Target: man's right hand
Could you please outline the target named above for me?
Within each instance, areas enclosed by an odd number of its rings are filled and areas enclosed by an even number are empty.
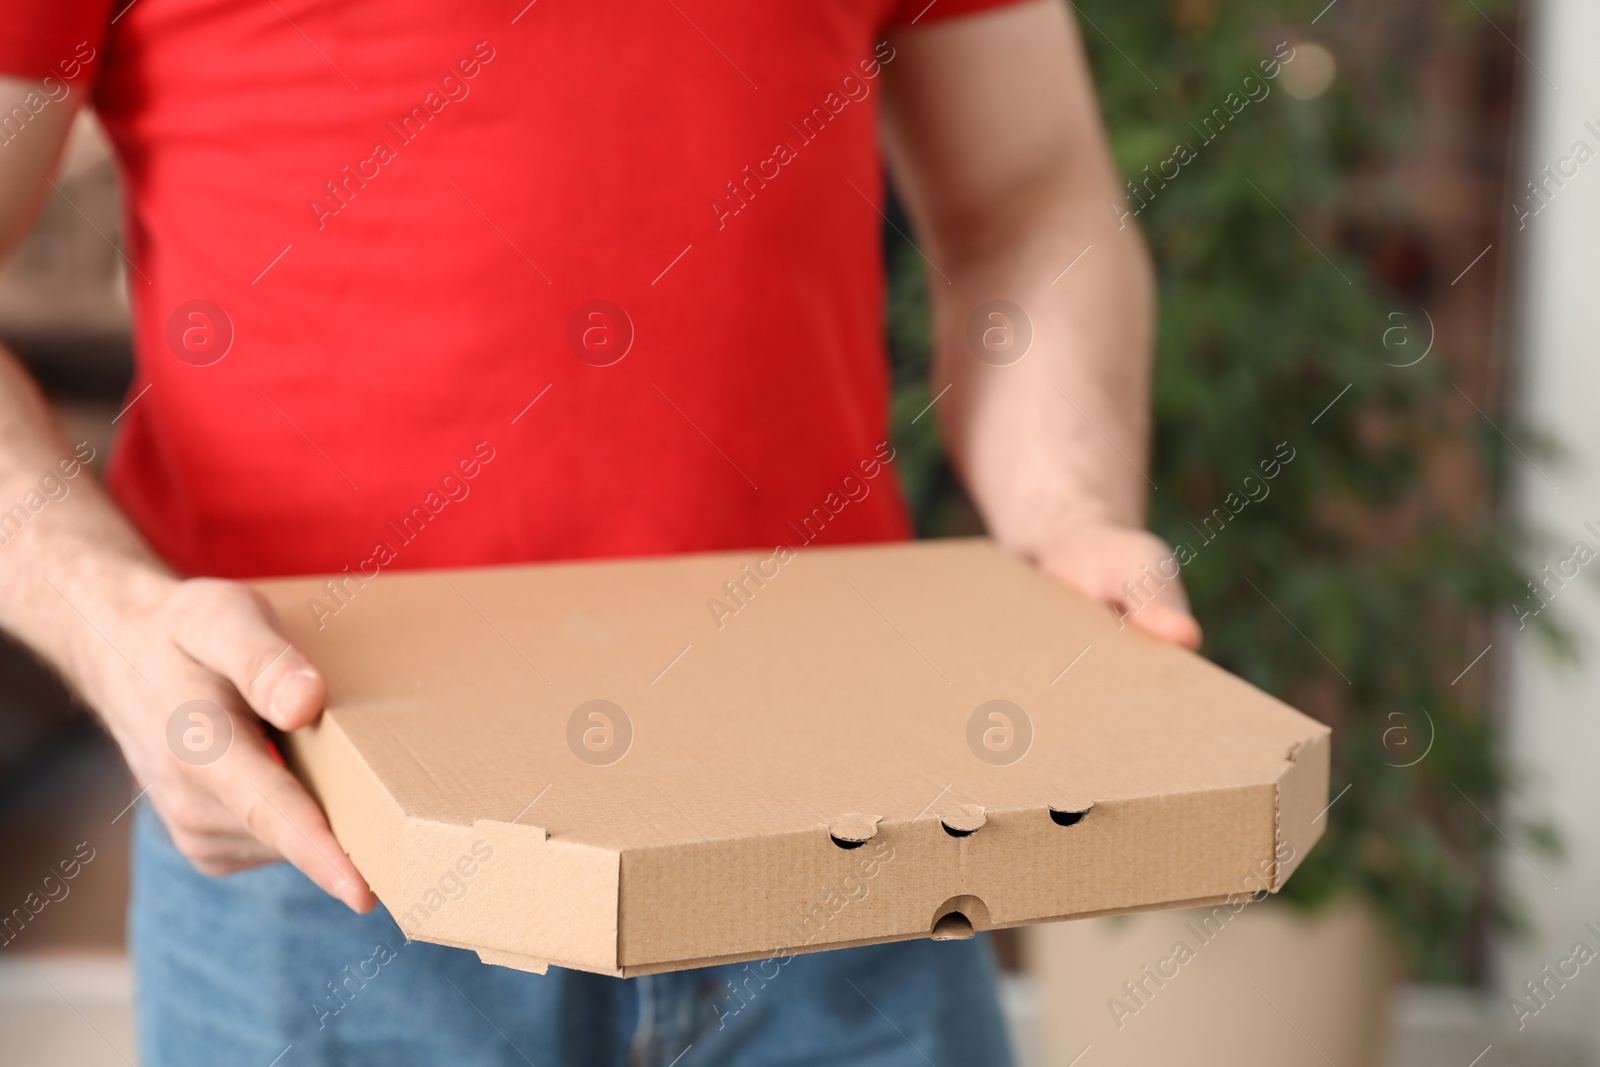
[[[103,718],[179,848],[203,873],[222,874],[286,858],[320,886],[359,912],[373,909],[377,900],[336,840],[315,801],[273,755],[259,719],[286,730],[309,724],[322,710],[327,685],[301,652],[289,646],[265,600],[241,585],[215,580],[180,580],[171,575],[104,491],[86,475],[46,508],[29,507],[0,542],[0,628],[19,638],[59,670]],[[17,361],[0,346],[0,512],[12,513],[72,453],[36,384]],[[21,241],[60,157],[81,93],[37,111],[24,132],[0,152],[0,258]],[[231,741],[214,762],[168,741],[170,723],[181,704],[208,701],[231,727]],[[39,83],[0,76],[0,114],[46,88]]]
[[[214,579],[181,580],[136,569],[101,605],[113,615],[99,624],[104,641],[88,633],[76,673],[85,695],[101,713],[149,799],[163,819],[177,848],[203,873],[219,876],[285,858],[323,889],[360,913],[372,910],[377,900],[333,835],[319,807],[270,749],[260,719],[286,731],[312,723],[323,708],[327,684],[308,659],[285,638],[266,599],[243,585]],[[180,730],[201,729],[218,748],[196,751],[177,741],[169,725],[181,705],[202,700],[227,717],[227,726],[181,715]]]

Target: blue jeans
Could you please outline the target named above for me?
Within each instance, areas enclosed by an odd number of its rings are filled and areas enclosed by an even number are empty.
[[[137,1014],[144,1067],[359,1065],[535,1065],[539,1067],[803,1067],[1011,1067],[1011,1058],[995,991],[994,963],[986,942],[915,940],[622,980],[558,968],[543,976],[482,964],[472,952],[406,940],[384,909],[357,917],[284,863],[217,879],[202,876],[177,852],[158,817],[142,803],[135,821],[130,937],[138,989]]]

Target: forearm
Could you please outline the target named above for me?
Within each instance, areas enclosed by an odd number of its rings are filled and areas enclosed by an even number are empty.
[[[86,470],[76,444],[65,439],[38,387],[12,354],[0,345],[0,628],[22,640],[58,669],[81,692],[95,701],[97,681],[90,667],[123,662],[105,643],[117,640],[114,610],[151,593],[157,584],[171,581],[164,567]],[[47,181],[61,155],[76,111],[77,95],[38,112],[25,133],[5,145],[0,162],[0,259],[21,242],[40,202],[49,192]],[[0,109],[8,110],[49,89],[43,83],[0,76]]]
[[[1094,527],[1135,527],[1143,520],[1146,483],[1152,299],[1151,271],[1136,228],[1120,228],[1109,207],[1118,189],[1081,42],[1064,4],[1037,0],[897,36],[898,57],[885,75],[885,147],[926,256],[936,324],[932,384],[949,454],[993,534],[1011,549],[1037,559]],[[1006,345],[1008,331],[1018,340],[1032,333],[1025,349]]]
[[[170,573],[85,468],[82,452],[66,439],[34,382],[11,354],[0,347],[0,626],[35,650],[93,700],[98,669],[118,653],[104,645],[118,642],[112,617],[131,602],[155,598],[173,582]]]
[[[949,284],[932,277],[936,330],[933,390],[949,389],[937,406],[949,453],[994,536],[1013,550],[1035,557],[1088,524],[1138,525],[1143,521],[1148,463],[1148,418],[1153,284],[1147,257],[1136,228],[1119,229],[1106,207],[1113,191],[1102,177],[1052,179],[998,207],[993,218],[972,220],[961,240],[942,241]],[[985,350],[983,329],[1005,331],[1008,324],[983,316],[973,325],[974,312],[998,297],[1019,307],[1010,350]],[[1020,341],[1031,329],[1031,342],[1019,359]],[[996,331],[990,339],[1004,343],[1006,334]]]

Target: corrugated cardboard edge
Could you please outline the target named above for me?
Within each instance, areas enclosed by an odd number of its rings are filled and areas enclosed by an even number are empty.
[[[622,977],[634,977],[671,972],[691,968],[700,968],[770,959],[785,961],[794,956],[817,952],[928,938],[928,933],[908,934],[820,943],[718,956],[701,957],[689,960],[629,965],[620,968],[616,973]],[[1140,912],[1195,908],[1227,904],[1235,900],[1238,895],[1232,893],[1174,901],[1080,912],[1068,915],[1052,916],[1013,923],[987,924],[980,928],[985,931],[1031,926],[1040,924],[1133,914]]]
[[[480,819],[473,822],[470,837],[493,844],[496,855],[493,872],[480,875],[482,887],[477,910],[458,913],[453,917],[460,923],[435,932],[449,937],[473,936],[473,947],[484,962],[541,973],[550,963],[602,974],[618,974],[617,939],[620,892],[620,852],[611,848],[551,838],[544,828],[522,823]],[[522,949],[533,944],[549,950],[533,956]],[[494,929],[483,927],[484,916],[499,917]],[[529,886],[542,886],[543,894],[529,895]]]
[[[538,974],[546,974],[550,965],[547,961],[522,954],[484,948],[474,949],[481,961],[485,963]]]
[[[287,738],[286,753],[332,819],[335,834],[386,904],[408,900],[404,859],[417,843],[416,836],[489,832],[504,846],[521,837],[545,839],[542,828],[480,820],[468,829],[408,816],[383,785],[334,716],[324,716],[316,725]],[[1330,733],[1318,724],[1313,735],[1295,743],[1285,755],[1284,769],[1274,784],[1273,869],[1270,890],[1277,892],[1325,830],[1329,790]],[[620,959],[543,959],[491,945],[463,943],[442,930],[438,934],[412,933],[415,939],[475,950],[484,962],[542,973],[550,963],[602,973],[629,976],[734,962],[927,936],[915,933],[856,941],[850,940],[669,962],[620,965]],[[1031,920],[1043,921],[1218,903],[1227,897],[1166,902]],[[617,953],[619,928],[612,928],[610,949]]]
[[[442,938],[432,939],[422,939],[417,940],[428,940],[432,943],[474,952],[483,964],[489,964],[541,975],[546,974],[551,965],[550,961],[520,953],[510,952]],[[612,975],[620,977],[623,973],[619,970]]]
[[[1320,727],[1316,735],[1293,745],[1286,757],[1288,765],[1277,781],[1275,860],[1271,890],[1277,892],[1320,838],[1326,826],[1330,774],[1331,734],[1327,727]]]
[[[1275,784],[1274,843],[1271,892],[1279,891],[1325,830],[1330,778],[1331,732],[1324,726],[1315,723],[1313,735],[1295,743],[1285,755],[1285,767]],[[772,958],[784,959],[806,953],[927,937],[923,932],[884,937],[816,943],[794,947],[673,961],[624,965],[616,973],[629,977]],[[1203,907],[1235,903],[1238,893],[1153,903],[1032,919],[1017,923],[983,924],[985,930],[1150,911]]]
[[[597,854],[592,865],[611,871],[612,885],[608,903],[587,899],[581,907],[603,913],[593,949],[569,959],[554,957],[548,960],[480,942],[470,943],[453,938],[456,914],[443,916],[447,921],[434,932],[407,928],[403,906],[419,901],[418,886],[408,883],[407,865],[420,855],[445,856],[456,853],[465,842],[485,837],[495,842],[505,857],[501,867],[516,857],[531,858],[549,839],[543,827],[477,819],[469,828],[406,814],[334,716],[325,714],[314,725],[287,735],[283,747],[287,760],[328,815],[332,830],[408,940],[416,940],[476,951],[484,962],[542,974],[553,963],[602,974],[621,975],[616,956],[616,881],[620,874],[620,856],[612,851],[568,844],[555,847]]]
[[[374,891],[394,899],[401,887],[397,860],[403,853],[405,814],[333,716],[325,714],[313,725],[286,735],[282,743],[285,757],[327,815],[336,838],[347,851]]]

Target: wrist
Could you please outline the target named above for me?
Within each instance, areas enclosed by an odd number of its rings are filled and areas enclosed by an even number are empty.
[[[52,578],[53,591],[47,588],[43,595],[55,599],[63,612],[59,652],[52,656],[73,688],[98,711],[105,713],[114,695],[138,683],[148,674],[143,653],[159,630],[154,622],[180,581],[161,561],[147,555],[100,551],[77,555],[71,567],[53,568],[60,578]]]

